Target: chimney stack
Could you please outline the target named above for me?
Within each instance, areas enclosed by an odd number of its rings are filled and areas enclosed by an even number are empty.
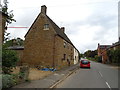
[[[98,44],[98,48],[100,46],[99,42]]]
[[[42,7],[41,5],[41,13],[46,14],[47,8],[44,4]]]
[[[61,27],[61,29],[64,33],[65,31],[65,27]]]

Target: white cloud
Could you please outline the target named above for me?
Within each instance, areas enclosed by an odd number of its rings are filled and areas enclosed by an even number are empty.
[[[83,52],[89,49],[96,49],[98,43],[105,44],[111,44],[117,41],[118,37],[117,36],[117,14],[118,16],[117,8],[117,4],[118,0],[11,0],[13,1],[9,1],[9,10],[14,10],[14,12],[13,12],[15,16],[14,18],[18,21],[17,22],[10,25],[11,26],[25,26],[30,27],[30,26],[33,22],[37,16],[40,12],[40,8],[42,5],[46,5],[48,9],[47,10],[47,15],[59,26],[65,26],[66,30],[66,33],[73,43],[78,49],[81,52]],[[21,37],[23,38],[26,33],[27,33],[28,29],[10,29],[7,31],[11,33],[11,38],[16,37]]]

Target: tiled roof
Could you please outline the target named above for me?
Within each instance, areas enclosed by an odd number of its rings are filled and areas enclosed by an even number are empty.
[[[112,47],[110,48],[115,47],[120,45],[120,41],[119,41],[115,43],[111,46]]]
[[[69,38],[67,36],[55,23],[47,16],[47,17],[54,29],[57,34],[58,35],[66,41],[73,45]]]
[[[108,48],[112,47],[110,46],[112,45],[100,45],[99,48],[103,49]]]

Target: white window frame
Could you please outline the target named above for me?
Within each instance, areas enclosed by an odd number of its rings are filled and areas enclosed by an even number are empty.
[[[49,30],[49,24],[44,24],[44,29],[42,30]]]

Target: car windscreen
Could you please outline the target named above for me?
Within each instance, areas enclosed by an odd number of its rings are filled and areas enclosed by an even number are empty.
[[[81,63],[84,64],[88,64],[90,62],[88,61],[82,60]]]

